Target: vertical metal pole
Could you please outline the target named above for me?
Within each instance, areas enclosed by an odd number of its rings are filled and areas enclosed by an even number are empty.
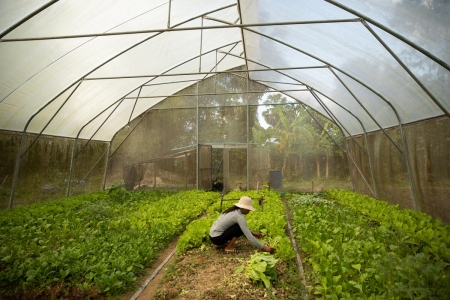
[[[66,198],[70,196],[71,185],[73,176],[74,168],[75,165],[77,144],[79,135],[80,134],[78,134],[74,141],[74,143],[72,153],[71,163],[69,179],[68,186],[66,194]]]
[[[414,180],[412,172],[412,168],[410,162],[409,152],[407,143],[405,135],[403,128],[402,123],[399,123],[399,127],[401,135],[402,140],[404,145],[404,154],[406,162],[409,178],[413,199],[415,203],[415,207],[416,211],[421,211],[421,208],[417,200],[417,198]]]
[[[199,64],[199,72],[201,72],[201,66],[202,50],[202,44],[203,34],[203,30],[200,30],[200,35],[201,33],[200,40],[200,47]],[[204,19],[202,16],[201,21],[201,27],[203,27],[203,23]]]
[[[350,174],[350,175],[352,186],[352,191],[355,191],[355,188],[354,179],[351,173]],[[349,153],[348,146],[348,141],[346,138],[345,142],[346,148],[346,153]],[[349,161],[348,160],[349,166],[349,171],[350,171],[350,167],[351,165]]]
[[[185,174],[185,190],[187,190],[188,182],[188,155],[186,152],[184,158]]]
[[[171,0],[169,0],[168,15],[167,29],[168,28],[170,28],[170,24],[171,10]]]
[[[250,119],[249,121],[250,116],[249,107],[248,94],[244,94],[243,97],[245,97],[246,103],[247,120],[246,125],[247,129],[246,133],[247,137],[246,139],[247,145],[247,190],[249,190],[250,186],[250,175],[251,177],[250,166],[251,153],[250,148],[249,140],[250,127],[249,129],[250,123]],[[246,82],[246,90],[248,93],[249,89],[249,80],[247,75]]]
[[[218,74],[214,75],[214,93],[217,93],[217,75]],[[217,67],[218,61],[217,63],[218,55],[218,49],[216,49],[215,54],[216,52],[215,61],[215,70],[217,73]]]
[[[15,192],[17,185],[18,177],[21,161],[22,156],[22,152],[25,142],[26,132],[26,128],[22,133],[20,145],[18,150],[18,154],[16,159],[16,163],[14,175],[13,180],[13,184],[10,197],[9,208],[12,208],[14,200]]]
[[[104,173],[103,188],[101,189],[105,190],[106,186],[107,173],[108,173],[109,166],[109,162],[111,158],[110,153],[111,155],[111,146],[112,142],[110,141],[108,144],[108,153],[106,161],[105,171]]]
[[[198,190],[199,188],[199,171],[200,163],[199,158],[200,160],[199,143],[199,82],[197,82],[197,96],[196,115],[196,135],[197,141],[196,145],[197,159],[196,166],[197,164],[196,171],[196,185]]]

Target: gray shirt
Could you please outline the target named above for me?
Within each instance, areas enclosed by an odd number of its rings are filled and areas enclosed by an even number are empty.
[[[210,229],[209,235],[212,237],[217,237],[222,235],[224,231],[233,225],[237,223],[241,229],[243,233],[250,243],[255,246],[259,249],[262,249],[263,245],[254,237],[248,227],[246,220],[243,215],[240,208],[230,212],[226,214],[221,214],[217,220],[214,223]]]

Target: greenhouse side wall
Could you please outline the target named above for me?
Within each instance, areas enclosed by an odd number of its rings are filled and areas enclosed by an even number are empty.
[[[414,178],[415,188],[416,193],[420,210],[433,216],[441,220],[446,223],[450,223],[450,118],[443,118],[406,126],[405,127],[405,132],[409,150]]]
[[[13,207],[66,197],[69,185],[74,139],[34,134],[27,134],[24,138],[24,146],[22,150],[23,155],[20,161],[20,165],[14,193]],[[102,186],[106,161],[107,143],[95,141],[78,140],[77,147],[77,156],[74,162],[71,184],[69,195],[84,193],[100,190]],[[9,207],[12,191],[18,151],[22,138],[22,134],[11,132],[1,132],[0,137],[1,160],[0,167],[0,174],[2,178],[0,208],[5,209]]]
[[[381,131],[368,134],[370,156],[378,199],[387,201],[405,209],[416,209],[416,201],[419,210],[445,222],[450,224],[450,122],[448,118],[444,118],[403,126],[409,152],[412,179],[409,175],[405,157],[394,144],[395,143],[404,152],[404,146],[399,128],[386,130],[392,141]],[[355,140],[363,145],[364,137],[360,136],[353,139],[347,139],[350,155],[354,156],[358,166],[373,189],[370,167],[367,155],[362,154],[362,150],[356,146]],[[350,164],[351,173],[354,183],[355,191],[374,197],[374,195],[355,167]],[[417,201],[414,200],[411,184],[412,180]]]

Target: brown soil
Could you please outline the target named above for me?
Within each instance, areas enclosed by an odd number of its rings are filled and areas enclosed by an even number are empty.
[[[161,271],[139,295],[138,300],[163,299],[212,299],[216,300],[225,299],[303,299],[300,281],[295,268],[288,268],[287,264],[280,261],[277,265],[278,280],[273,283],[273,287],[269,289],[258,287],[245,277],[244,272],[239,274],[235,273],[236,268],[244,264],[256,250],[247,240],[241,239],[235,244],[240,252],[233,254],[226,254],[223,249],[217,249],[210,244],[198,248],[181,255],[174,255]],[[164,260],[174,249],[172,244],[161,257],[160,261]],[[129,299],[135,294],[130,292],[122,300]],[[160,264],[156,262],[155,268]],[[148,274],[153,273],[149,269]],[[146,280],[147,276],[142,282]]]

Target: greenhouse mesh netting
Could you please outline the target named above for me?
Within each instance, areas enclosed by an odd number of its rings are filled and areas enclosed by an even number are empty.
[[[197,189],[222,191],[258,189],[265,184],[279,191],[322,192],[331,188],[350,189],[410,209],[424,212],[446,223],[450,222],[450,30],[450,2],[440,0],[421,1],[391,0],[325,0],[277,1],[261,0],[215,1],[140,0],[132,1],[28,1],[4,0],[0,5],[0,207],[4,209],[124,185],[127,190],[148,189],[182,190]]]

